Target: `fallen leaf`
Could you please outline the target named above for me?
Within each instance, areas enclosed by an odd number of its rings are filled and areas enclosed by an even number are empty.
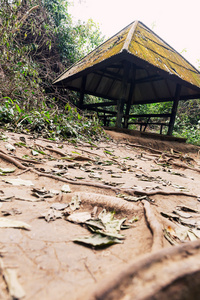
[[[54,197],[55,194],[54,194],[49,191],[47,191],[45,187],[40,188],[42,189],[38,188],[33,188],[32,191],[32,196],[34,196],[41,199],[42,200],[44,200],[44,198],[50,198]]]
[[[181,210],[186,212],[199,213],[200,213],[199,211],[193,208],[186,206],[182,206],[180,205],[176,207],[176,209]]]
[[[81,179],[85,179],[85,177],[81,176],[75,176],[75,178],[80,180]]]
[[[137,215],[135,218],[134,216],[131,220],[127,221],[132,224],[133,223],[138,221],[139,219],[139,217]]]
[[[7,218],[1,217],[0,220],[0,227],[3,228],[18,228],[30,230],[31,228],[32,227],[28,224],[24,222],[16,220],[9,219]]]
[[[90,226],[90,229],[94,232],[109,236],[114,237],[121,239],[123,239],[126,237],[123,235],[119,234],[119,232],[123,223],[126,221],[126,218],[118,219],[114,218],[114,213],[112,212],[106,212],[106,210],[104,208],[101,213],[99,215],[97,220],[92,220],[85,223]]]
[[[53,221],[59,218],[62,218],[63,215],[61,211],[57,211],[57,210],[50,208],[52,209],[49,209],[47,213],[42,214],[39,218],[46,218],[44,219],[48,222]]]
[[[0,196],[0,201],[4,202],[8,202],[13,200],[14,196]]]
[[[0,167],[0,172],[5,173],[11,173],[15,172],[16,168],[4,168]]]
[[[56,210],[63,210],[69,206],[69,204],[57,202],[55,204],[54,202],[51,206],[51,208],[55,209]]]
[[[75,211],[75,210],[80,208],[80,204],[81,202],[80,197],[81,196],[77,195],[73,197],[72,198],[72,199],[69,205],[70,205],[70,209],[74,211]]]
[[[31,152],[33,156],[35,156],[39,155],[39,152],[32,149]]]
[[[2,179],[4,182],[9,183],[15,186],[33,186],[35,185],[31,182],[33,181],[28,180],[24,180],[19,178],[15,178],[11,179]]]
[[[191,214],[188,213],[180,210],[174,210],[173,213],[174,213],[181,217],[186,218],[191,218],[192,217]]]
[[[11,208],[13,209],[3,210],[1,212],[3,216],[13,215],[22,214],[22,210],[21,212],[20,210],[16,208]]]
[[[89,228],[93,231],[100,229],[101,230],[105,230],[105,226],[104,225],[100,219],[92,220],[94,219],[90,219],[86,221],[85,224],[89,226]]]
[[[189,229],[187,233],[190,240],[190,241],[194,241],[198,240],[198,237],[195,235],[196,234],[191,231]]]
[[[5,144],[5,148],[9,151],[15,151],[16,149],[14,146],[8,143],[9,144]]]
[[[76,212],[78,213],[73,213],[67,217],[67,220],[75,223],[87,223],[85,222],[91,219],[91,214],[88,212]]]
[[[51,194],[57,195],[61,192],[58,190],[53,190],[53,189],[49,191]]]
[[[170,244],[174,245],[178,245],[180,241],[177,241],[177,238],[173,236],[170,232],[171,231],[169,231],[166,229],[164,229],[164,236],[168,241]]]
[[[8,287],[9,292],[10,296],[14,299],[20,299],[24,297],[25,297],[25,292],[18,280],[17,275],[17,273],[15,269],[14,269],[7,268],[3,269],[3,275],[5,280]]]
[[[122,243],[122,241],[116,238],[114,238],[107,236],[103,236],[100,234],[94,234],[94,235],[86,237],[80,238],[75,239],[74,242],[82,243],[88,245],[96,247],[100,247],[108,245],[111,245],[117,243]]]
[[[100,234],[104,236],[107,236],[112,238],[116,238],[122,240],[120,239],[125,239],[125,236],[116,232],[110,232],[108,231],[107,233],[107,231],[95,229],[95,230],[93,229],[92,231],[96,233]]]
[[[66,185],[66,184],[62,186],[61,191],[67,193],[71,193],[71,190],[69,186],[70,185]]]
[[[112,174],[111,177],[116,178],[122,178],[122,176],[118,174]]]
[[[97,179],[101,179],[101,175],[97,173],[90,173],[92,174],[88,175],[88,177]]]

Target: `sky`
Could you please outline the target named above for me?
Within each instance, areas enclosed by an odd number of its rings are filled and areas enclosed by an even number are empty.
[[[137,0],[71,0],[75,3],[69,7],[69,12],[75,21],[79,19],[83,21],[86,21],[91,18],[94,22],[99,24],[100,32],[108,38],[114,35],[129,24],[136,20],[139,20],[152,30],[167,43],[186,58],[191,64],[197,68],[200,67],[200,0]]]

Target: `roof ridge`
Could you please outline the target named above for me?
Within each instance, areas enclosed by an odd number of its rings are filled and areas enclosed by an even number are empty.
[[[128,33],[125,41],[123,47],[122,46],[121,52],[125,51],[128,52],[128,49],[134,33],[139,22],[137,19],[136,21],[134,21]]]

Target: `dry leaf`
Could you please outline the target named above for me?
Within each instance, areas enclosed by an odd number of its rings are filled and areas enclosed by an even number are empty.
[[[66,185],[66,184],[62,186],[61,191],[67,193],[71,193],[71,190],[69,186],[70,185]]]
[[[2,217],[1,219],[0,217],[0,228],[18,228],[30,230],[31,228],[32,227],[28,224],[24,222],[16,220],[14,220]]]
[[[15,172],[16,168],[4,168],[0,167],[0,172],[5,173],[11,173]]]
[[[17,149],[12,145],[8,143],[9,144],[5,144],[5,148],[9,151],[13,151]]]
[[[31,182],[33,181],[28,180],[24,180],[19,178],[14,178],[10,179],[2,179],[4,182],[9,183],[15,186],[33,186],[35,185]]]
[[[10,296],[14,299],[20,299],[24,297],[25,296],[25,292],[21,285],[20,284],[18,280],[16,270],[14,269],[7,268],[3,269],[3,275],[8,287],[9,292]]]
[[[73,213],[67,217],[67,220],[75,223],[85,223],[86,221],[91,219],[91,213],[87,212],[80,212],[76,213]]]
[[[53,203],[51,206],[51,208],[55,209],[56,210],[63,210],[69,206],[69,204],[65,203],[55,202],[57,203]]]

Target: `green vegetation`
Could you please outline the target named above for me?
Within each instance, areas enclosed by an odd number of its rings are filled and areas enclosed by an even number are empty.
[[[85,25],[80,23],[73,25],[70,15],[67,13],[68,1],[56,0],[16,0],[12,1],[4,0],[0,0],[0,116],[0,125],[4,128],[16,131],[34,132],[43,136],[51,138],[61,137],[66,138],[70,137],[80,139],[84,138],[88,140],[97,139],[103,134],[98,119],[94,116],[88,119],[71,104],[76,101],[76,93],[70,92],[62,97],[52,85],[52,81],[59,74],[69,65],[84,55],[86,50],[89,51],[100,43],[102,39],[98,26],[90,19]]]
[[[200,100],[196,99],[198,100],[181,101],[180,100],[176,119],[173,134],[175,136],[186,138],[188,143],[200,146]],[[132,108],[131,113],[139,114],[143,114],[170,113],[172,106],[172,102],[166,102],[164,103],[155,103],[143,105],[139,105]],[[151,130],[155,132],[159,133],[160,127],[155,125],[151,125]],[[163,129],[163,133],[166,134],[168,128],[166,125]],[[159,121],[155,118],[151,118],[151,121]],[[164,123],[167,119],[161,119]],[[132,125],[133,130],[137,126]]]

